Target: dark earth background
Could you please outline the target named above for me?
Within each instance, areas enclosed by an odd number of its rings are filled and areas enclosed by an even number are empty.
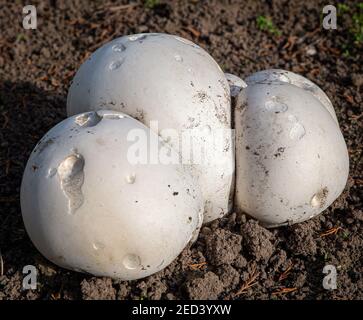
[[[363,6],[357,0],[338,5],[335,1],[197,1],[161,1],[153,0],[129,2],[125,1],[31,1],[37,7],[38,29],[25,31],[22,26],[22,9],[26,2],[0,0],[0,286],[0,299],[216,299],[363,299],[363,208],[362,139],[363,127],[362,104],[363,72],[362,68]],[[180,35],[199,44],[211,54],[225,71],[244,77],[255,71],[270,68],[282,68],[304,75],[319,85],[328,95],[334,104],[349,151],[350,159],[350,175],[345,191],[333,205],[321,215],[307,222],[292,226],[268,230],[244,215],[234,213],[203,228],[198,240],[191,248],[186,248],[176,261],[164,270],[145,279],[127,282],[95,277],[61,269],[44,259],[32,244],[25,231],[21,216],[19,192],[22,175],[27,159],[38,140],[52,127],[66,117],[66,95],[74,73],[91,52],[109,40],[120,36],[140,32],[163,32]],[[338,30],[326,30],[321,27],[322,9],[328,3],[338,6]],[[30,263],[39,270],[37,290],[22,290],[22,268]],[[322,288],[323,268],[327,263],[337,267],[338,289],[329,291]]]

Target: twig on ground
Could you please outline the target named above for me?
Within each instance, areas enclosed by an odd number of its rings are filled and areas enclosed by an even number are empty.
[[[340,230],[343,228],[341,227],[334,227],[320,234],[320,237],[325,237],[330,235],[335,234]]]
[[[201,32],[190,26],[183,28],[185,31],[189,31],[191,34],[197,38],[199,38],[201,34]]]
[[[106,10],[115,11],[125,10],[139,6],[139,4],[126,4],[128,5],[123,5],[110,7]]]
[[[285,294],[296,291],[298,289],[295,287],[291,288],[282,288],[276,291],[272,292],[272,295]]]
[[[251,276],[242,286],[237,292],[235,295],[237,296],[241,294],[245,293],[246,290],[257,284],[257,282],[255,282],[259,275],[259,271],[258,273],[256,269],[255,269],[252,274]]]
[[[198,270],[202,268],[204,266],[208,264],[205,262],[201,262],[203,263],[192,264],[188,266],[193,270]]]
[[[288,276],[292,268],[292,263],[290,263],[286,270],[282,273],[280,275],[278,281],[280,281],[285,280]]]
[[[93,14],[96,15],[100,13],[102,13],[106,11],[116,12],[117,11],[121,11],[137,7],[141,4],[135,3],[131,4],[129,4],[116,6],[104,7],[97,10],[95,10]]]

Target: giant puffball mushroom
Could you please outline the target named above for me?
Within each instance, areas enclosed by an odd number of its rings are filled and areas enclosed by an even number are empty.
[[[234,170],[234,152],[231,129],[230,94],[228,83],[224,74],[213,58],[202,48],[190,41],[177,36],[157,34],[137,34],[118,38],[104,45],[93,53],[81,66],[74,78],[67,99],[67,114],[71,115],[92,110],[110,109],[125,112],[150,127],[151,121],[157,121],[157,128],[152,128],[176,150],[180,152],[183,164],[191,165],[192,174],[198,178],[205,202],[204,222],[208,222],[224,215],[231,209],[233,200],[232,189]]]
[[[272,83],[258,82],[250,83],[240,93],[235,111],[236,145],[236,184],[235,205],[237,209],[245,212],[259,220],[267,227],[272,227],[304,221],[315,216],[323,211],[340,195],[344,188],[348,177],[349,163],[347,148],[341,132],[328,110],[310,92],[289,83],[272,81]]]
[[[333,105],[330,100],[323,90],[313,82],[306,78],[302,76],[292,72],[280,69],[269,69],[257,72],[247,77],[245,80],[247,84],[262,83],[268,84],[269,83],[280,83],[278,82],[288,83],[292,84],[309,92],[320,101],[323,106],[326,107],[329,112],[335,121],[339,126],[338,121]]]
[[[138,121],[119,112],[111,111],[98,111],[85,113],[68,118],[51,129],[41,140],[30,155],[24,174],[21,187],[21,206],[23,218],[28,234],[35,245],[44,256],[61,267],[98,276],[105,276],[127,280],[132,280],[148,276],[164,268],[174,260],[191,240],[196,237],[203,220],[203,201],[199,187],[187,168],[179,164],[161,164],[149,163],[146,157],[137,155],[137,148],[140,155],[148,151],[147,144],[159,144],[160,151],[175,153],[158,136]],[[141,140],[135,145],[136,136]]]

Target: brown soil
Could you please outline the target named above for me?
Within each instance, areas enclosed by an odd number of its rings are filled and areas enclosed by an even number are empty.
[[[0,276],[0,299],[254,299],[363,299],[363,270],[362,147],[362,95],[363,79],[361,45],[353,43],[351,12],[338,15],[338,30],[324,30],[320,25],[320,15],[325,1],[236,1],[163,1],[151,8],[142,1],[125,6],[127,1],[33,1],[38,10],[38,30],[21,29],[23,1],[1,1],[0,23],[0,247],[4,273]],[[74,72],[93,50],[113,38],[137,32],[163,32],[180,35],[196,42],[208,50],[224,70],[244,77],[258,70],[275,67],[290,70],[304,75],[322,87],[334,104],[350,153],[350,177],[345,191],[335,203],[320,216],[299,225],[268,230],[244,215],[234,213],[203,228],[197,242],[191,248],[186,248],[176,261],[159,273],[142,280],[127,282],[95,277],[61,269],[45,260],[33,246],[26,233],[22,221],[19,200],[19,189],[22,175],[28,156],[38,140],[53,126],[66,117],[65,108],[67,91]],[[22,267],[28,264],[34,264],[39,272],[37,291],[22,290]],[[338,289],[329,291],[322,288],[323,267],[327,264],[336,265],[338,272]],[[280,31],[280,35],[259,28],[255,20],[260,16],[269,16]],[[346,2],[352,10],[356,10],[356,1]]]

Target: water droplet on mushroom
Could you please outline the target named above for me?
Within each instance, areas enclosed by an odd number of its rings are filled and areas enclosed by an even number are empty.
[[[320,205],[320,203],[318,195],[314,195],[312,198],[310,204],[311,202],[311,206],[315,207],[319,207]]]
[[[125,118],[125,115],[119,114],[104,114],[103,117],[104,119],[111,120],[117,120]]]
[[[115,70],[117,69],[123,64],[124,60],[125,59],[120,59],[122,60],[117,60],[110,63],[109,68],[111,70]]]
[[[205,125],[203,128],[203,132],[205,135],[209,135],[211,132],[211,127],[209,125]]]
[[[273,96],[273,97],[265,102],[265,106],[266,110],[277,113],[281,113],[287,111],[288,107],[285,103],[283,103],[279,97]]]
[[[106,246],[102,243],[100,242],[96,242],[92,244],[93,249],[97,251],[99,250],[103,250],[105,247]]]
[[[55,168],[51,168],[48,170],[47,177],[47,178],[51,178],[52,177],[57,173],[57,169]]]
[[[112,46],[112,50],[115,52],[122,52],[126,50],[126,46],[125,45],[121,43],[118,43]]]
[[[84,172],[83,170],[85,162],[83,156],[79,154],[72,154],[64,159],[59,165],[57,170],[61,185],[61,189],[68,200],[68,213],[72,214],[82,205],[84,200],[81,188],[84,182]]]
[[[175,55],[174,57],[176,61],[181,62],[183,61],[183,58],[179,55]]]
[[[141,265],[141,260],[139,256],[134,254],[127,254],[123,259],[122,264],[123,262],[124,267],[131,270],[134,269],[135,269]]]
[[[272,82],[278,82],[291,83],[291,82],[288,76],[285,74],[278,71],[274,71],[274,72],[264,75],[265,77],[265,81]]]
[[[144,34],[140,34],[138,35],[133,35],[128,37],[129,41],[133,41],[145,39],[146,37],[146,35]]]
[[[178,41],[188,45],[192,45],[194,44],[190,41],[186,39],[176,36],[174,38]]]
[[[298,122],[296,122],[290,130],[289,135],[292,140],[298,140],[302,138],[305,134],[305,129],[303,125]]]
[[[91,127],[97,125],[102,119],[102,117],[97,114],[99,113],[95,112],[87,112],[76,117],[75,119],[75,123],[80,126],[83,127]]]
[[[324,207],[325,204],[327,199],[328,193],[328,189],[325,187],[315,194],[313,196],[311,199],[310,203],[312,207],[317,207],[321,208]]]
[[[279,80],[283,82],[290,83],[290,80],[287,75],[283,74],[279,74],[277,78]]]
[[[125,181],[129,184],[133,184],[134,183],[136,179],[136,175],[134,174],[130,174],[125,177]]]

